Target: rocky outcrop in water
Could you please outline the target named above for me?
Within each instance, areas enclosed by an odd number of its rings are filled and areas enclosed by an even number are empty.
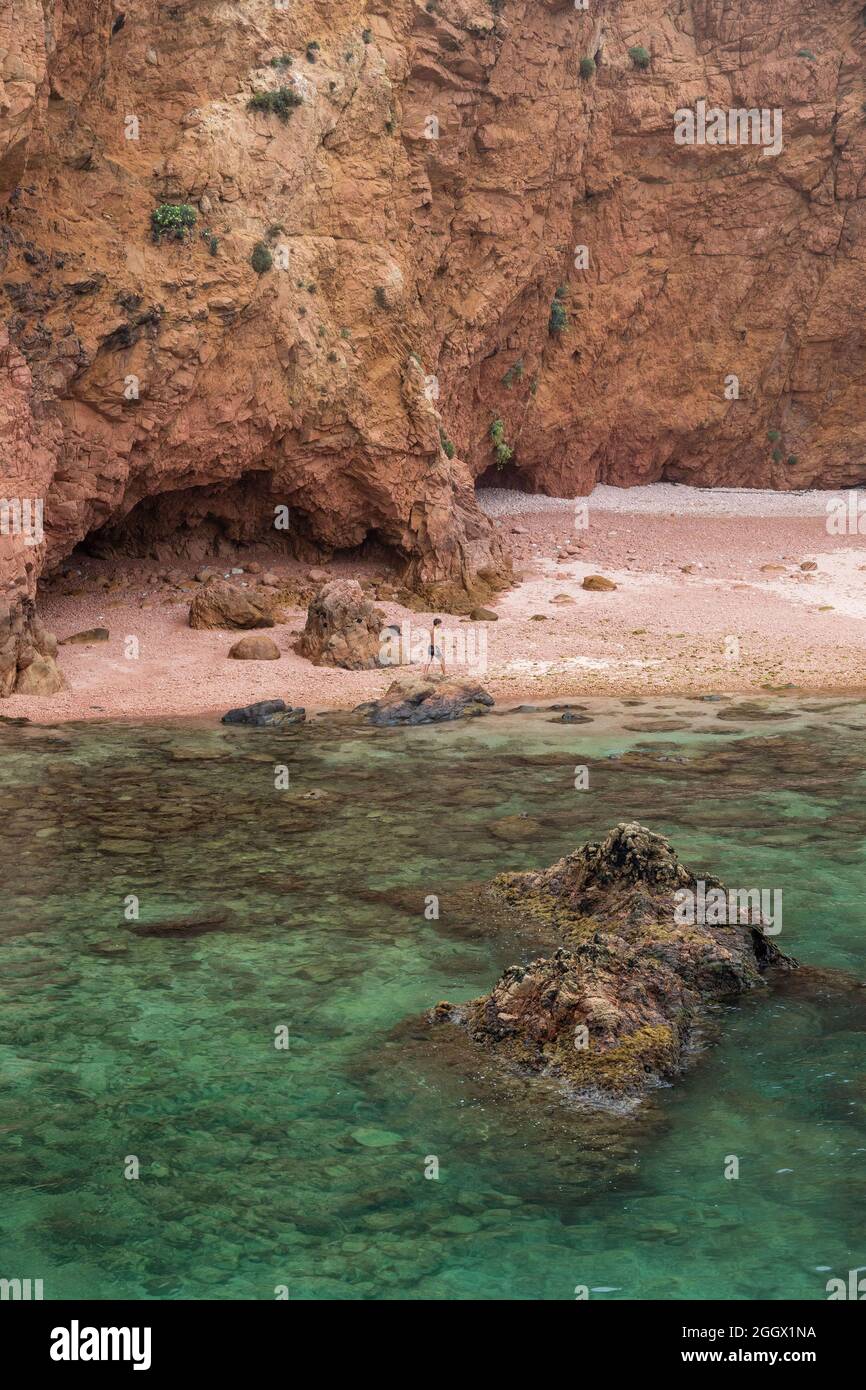
[[[309,604],[305,627],[295,646],[296,651],[317,666],[326,665],[352,670],[372,669],[382,665],[382,648],[379,634],[384,622],[384,616],[364,594],[359,583],[352,580],[333,580],[324,584]]]
[[[304,707],[293,707],[288,705],[281,699],[256,702],[247,706],[231,709],[222,716],[221,723],[232,725],[245,725],[255,727],[277,727],[306,722],[306,713]]]
[[[508,968],[490,993],[458,1008],[444,1001],[432,1012],[434,1021],[459,1023],[478,1046],[507,1066],[559,1078],[573,1094],[596,1104],[632,1100],[683,1071],[718,1002],[762,985],[766,968],[791,969],[797,962],[781,953],[764,932],[759,906],[731,896],[717,878],[697,876],[678,860],[667,839],[633,823],[617,825],[601,843],[588,843],[544,871],[501,875],[492,885],[492,895],[508,904],[537,935],[538,930],[560,944],[551,956]],[[716,902],[717,911],[700,913],[699,902]],[[695,911],[688,913],[689,895],[694,895]]]
[[[416,725],[449,721],[486,714],[496,702],[478,682],[462,678],[405,676],[395,680],[380,699],[358,705],[354,712],[362,716],[364,722],[377,726]]]

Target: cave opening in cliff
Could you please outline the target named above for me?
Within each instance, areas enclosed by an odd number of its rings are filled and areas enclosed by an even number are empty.
[[[357,544],[340,548],[328,543],[320,534],[314,518],[294,503],[285,504],[285,488],[276,486],[272,473],[252,472],[224,484],[202,485],[160,493],[140,499],[122,516],[115,515],[93,529],[67,554],[45,569],[44,578],[88,561],[148,560],[163,564],[236,563],[257,548],[262,558],[295,560],[312,564],[328,563],[334,560],[365,563],[395,574],[403,569],[408,558],[375,527],[370,527]]]
[[[532,476],[517,463],[510,462],[502,466],[492,463],[475,479],[476,492],[488,489],[502,489],[527,493],[533,493],[539,490]]]

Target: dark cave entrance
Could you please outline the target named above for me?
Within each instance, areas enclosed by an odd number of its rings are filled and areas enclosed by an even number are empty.
[[[531,475],[518,465],[511,462],[500,468],[495,464],[491,464],[475,480],[476,491],[487,489],[502,489],[527,493],[536,493],[540,491]]]
[[[266,564],[295,561],[312,566],[347,561],[397,574],[404,569],[408,558],[375,527],[371,527],[356,545],[340,548],[324,540],[311,516],[287,497],[286,485],[276,482],[271,472],[250,472],[224,484],[194,486],[147,496],[133,504],[122,518],[115,516],[91,530],[69,554],[45,572],[45,578],[92,561],[119,564],[126,560],[178,567],[241,565],[254,559]]]

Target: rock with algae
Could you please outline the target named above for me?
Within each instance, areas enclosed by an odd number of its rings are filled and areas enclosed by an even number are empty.
[[[587,843],[544,871],[502,874],[492,884],[493,895],[511,906],[537,934],[539,927],[558,945],[552,955],[509,967],[490,993],[459,1007],[440,1002],[430,1015],[434,1022],[452,1022],[465,1028],[473,1042],[508,1066],[561,1079],[575,1095],[598,1105],[633,1100],[682,1071],[697,1046],[715,1003],[761,985],[766,968],[791,969],[798,963],[782,954],[765,934],[757,906],[737,906],[724,923],[685,922],[687,895],[718,889],[730,899],[717,878],[696,875],[678,860],[667,839],[637,824],[619,824],[599,843]]]

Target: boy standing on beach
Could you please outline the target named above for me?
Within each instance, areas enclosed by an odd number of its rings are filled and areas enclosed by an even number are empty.
[[[431,635],[431,641],[428,651],[428,659],[424,667],[423,674],[426,678],[434,661],[438,660],[441,666],[441,673],[444,678],[446,674],[445,662],[443,653],[441,649],[437,644],[437,634],[436,629],[442,626],[442,620],[436,617],[433,621],[433,631]]]

